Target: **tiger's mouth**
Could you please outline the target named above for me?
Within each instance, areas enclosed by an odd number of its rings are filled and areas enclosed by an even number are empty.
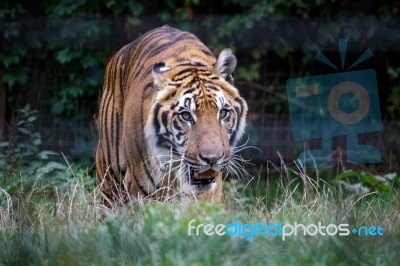
[[[190,169],[190,174],[189,181],[190,185],[195,186],[199,188],[205,188],[202,190],[209,190],[208,187],[209,187],[216,182],[216,178],[219,172],[216,171],[211,169],[208,170],[203,172],[200,172],[193,169]]]

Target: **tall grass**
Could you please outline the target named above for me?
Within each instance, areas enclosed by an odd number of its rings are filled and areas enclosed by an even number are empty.
[[[96,202],[98,190],[87,186],[87,182],[77,175],[64,191],[42,192],[40,187],[34,186],[28,191],[22,189],[11,196],[4,190],[0,188],[0,265],[186,265],[284,265],[288,264],[299,265],[395,265],[398,261],[400,223],[399,194],[396,190],[384,195],[372,193],[360,196],[343,191],[326,183],[319,178],[312,179],[304,172],[291,170],[283,167],[276,176],[260,176],[250,181],[230,181],[225,183],[222,205],[208,204],[173,204],[156,202],[145,204],[105,207]],[[195,218],[197,223],[227,224],[237,221],[244,223],[298,223],[309,224],[313,223],[332,224],[348,223],[351,228],[363,225],[379,225],[384,228],[384,236],[296,236],[287,237],[284,242],[280,237],[258,236],[249,241],[242,237],[195,235],[188,236],[188,222]]]

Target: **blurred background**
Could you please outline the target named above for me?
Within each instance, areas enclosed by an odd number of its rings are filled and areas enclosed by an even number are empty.
[[[70,163],[92,168],[97,135],[93,115],[97,112],[99,95],[102,88],[105,65],[112,54],[147,31],[165,24],[193,33],[217,55],[224,47],[231,47],[239,61],[235,76],[235,84],[249,104],[250,110],[248,117],[248,145],[260,148],[246,150],[242,156],[258,165],[268,162],[293,161],[305,146],[310,147],[321,145],[319,140],[296,142],[292,140],[286,85],[286,81],[291,78],[337,73],[342,71],[337,39],[347,38],[348,42],[346,62],[350,65],[369,47],[374,56],[351,70],[376,69],[383,130],[361,135],[361,142],[372,144],[382,152],[382,163],[368,166],[383,172],[398,171],[400,155],[400,1],[382,1],[318,0],[314,1],[294,0],[249,1],[237,0],[210,1],[190,0],[177,1],[59,0],[16,1],[2,0],[0,6],[0,142],[0,149],[17,147],[17,143],[29,138],[30,150],[24,155],[32,155],[35,149],[53,151],[58,154],[63,153]],[[346,137],[333,137],[333,149],[339,153],[346,150]],[[315,55],[319,49],[339,70],[334,69],[316,60]]]

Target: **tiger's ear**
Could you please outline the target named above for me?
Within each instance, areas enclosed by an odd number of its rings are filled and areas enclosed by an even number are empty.
[[[237,64],[237,60],[231,49],[227,48],[225,48],[220,53],[214,68],[216,72],[220,74],[223,77],[229,82],[233,84],[233,77],[232,75],[235,69]]]
[[[165,74],[171,70],[171,68],[166,66],[164,62],[160,62],[153,65],[152,71],[154,82],[155,87],[158,89],[164,88],[163,87],[167,80],[167,78]]]

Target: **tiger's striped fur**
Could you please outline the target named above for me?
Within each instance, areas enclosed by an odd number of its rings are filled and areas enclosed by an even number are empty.
[[[173,199],[183,197],[208,201],[217,201],[221,198],[222,180],[222,171],[230,163],[233,149],[243,134],[247,110],[247,105],[233,85],[232,73],[236,66],[236,58],[229,49],[224,49],[217,60],[206,46],[191,33],[183,32],[168,26],[162,26],[146,33],[114,54],[107,65],[98,116],[98,126],[99,138],[96,156],[96,167],[97,183],[101,186],[103,194],[113,200],[117,197],[149,197]]]

